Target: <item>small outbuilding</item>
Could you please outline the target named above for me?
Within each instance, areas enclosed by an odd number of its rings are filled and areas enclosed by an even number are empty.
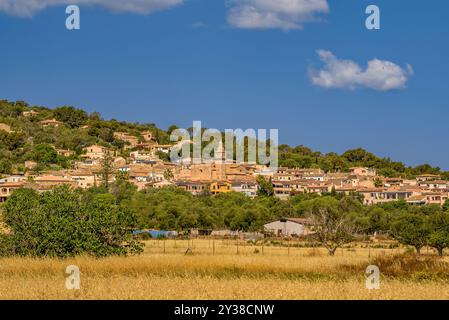
[[[283,218],[268,223],[264,225],[264,231],[277,237],[299,237],[308,235],[313,233],[313,223],[310,219],[302,218]]]

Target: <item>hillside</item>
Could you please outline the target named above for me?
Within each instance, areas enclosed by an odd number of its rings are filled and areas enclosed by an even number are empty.
[[[156,143],[163,144],[169,144],[169,133],[175,126],[170,127],[167,131],[161,129],[152,123],[133,123],[115,120],[106,120],[97,112],[89,114],[86,111],[69,106],[65,106],[52,109],[41,106],[32,106],[22,101],[11,102],[6,100],[0,100],[0,174],[8,174],[26,171],[25,162],[30,161],[37,162],[39,170],[50,169],[62,169],[71,167],[72,161],[78,160],[83,148],[95,144],[116,149],[125,155],[134,149],[128,147],[126,152],[124,146],[129,143],[118,138],[114,133],[124,132],[136,138],[140,142],[144,141],[143,132],[151,132]],[[393,161],[388,158],[381,158],[363,149],[348,150],[342,154],[332,153],[324,154],[301,145],[294,147],[286,145],[280,145],[279,152],[279,162],[281,166],[292,168],[321,168],[326,172],[349,171],[350,167],[360,166],[373,168],[377,169],[378,173],[386,177],[396,177],[413,178],[417,175],[424,174],[439,174],[445,179],[449,179],[449,172],[442,172],[439,168],[425,164],[414,167],[407,166],[402,162]]]

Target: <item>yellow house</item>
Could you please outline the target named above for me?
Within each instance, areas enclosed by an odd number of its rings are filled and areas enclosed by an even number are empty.
[[[376,170],[372,168],[362,167],[351,167],[350,170],[351,174],[359,176],[369,176],[373,177],[377,175]]]
[[[210,192],[213,194],[227,193],[232,191],[232,185],[230,182],[222,181],[215,181],[210,184]]]
[[[145,131],[141,133],[142,137],[143,137],[145,142],[150,142],[154,140],[153,134],[149,131]]]
[[[39,114],[40,113],[34,110],[29,110],[31,111],[23,111],[22,114],[24,117],[30,117],[35,116]]]
[[[70,157],[74,155],[74,151],[69,150],[65,149],[56,149],[57,154],[65,157]]]
[[[83,158],[94,159],[100,159],[104,158],[104,157],[107,152],[107,148],[104,147],[99,145],[92,145],[90,146],[82,149],[86,153],[82,155]]]
[[[114,132],[114,138],[124,141],[129,143],[130,147],[132,148],[138,145],[139,143],[139,142],[138,138],[132,135],[125,132]]]
[[[92,187],[96,185],[97,185],[97,179],[96,174],[90,171],[71,171],[70,174],[71,180],[76,182],[78,187],[85,189]]]

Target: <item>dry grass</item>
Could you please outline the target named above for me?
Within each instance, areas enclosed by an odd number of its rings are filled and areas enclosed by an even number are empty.
[[[178,242],[166,241],[165,250],[163,241],[149,241],[144,255],[129,258],[113,257],[99,260],[85,257],[67,260],[15,258],[0,259],[0,299],[449,299],[449,285],[446,281],[449,269],[446,259],[428,258],[413,259],[408,256],[392,257],[398,250],[355,248],[338,253],[335,257],[327,257],[323,249],[274,247],[260,247],[239,245],[238,252],[234,244],[220,241],[196,240],[188,245],[193,248],[193,255],[184,255],[188,241]],[[370,264],[378,264],[384,276],[380,290],[371,291],[365,288],[365,268]],[[79,266],[81,273],[81,289],[73,291],[65,289],[65,268],[71,264]]]

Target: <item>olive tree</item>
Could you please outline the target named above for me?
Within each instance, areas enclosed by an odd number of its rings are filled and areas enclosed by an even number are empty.
[[[428,240],[428,245],[434,248],[438,251],[438,256],[443,256],[443,252],[445,248],[449,247],[449,212],[439,212],[433,214],[429,216],[429,228],[430,228]]]
[[[428,216],[418,212],[403,212],[393,221],[391,230],[393,235],[400,243],[413,246],[416,250],[419,255],[421,251],[421,248],[427,245],[430,233],[430,230],[428,222]]]
[[[137,224],[133,212],[115,204],[115,198],[109,194],[101,194],[94,197],[89,202],[83,201],[83,190],[74,190],[67,186],[62,186],[41,194],[31,189],[20,189],[14,192],[4,205],[3,212],[3,218],[5,225],[9,232],[0,236],[1,254],[6,255],[35,256],[68,257],[85,254],[99,257],[113,255],[124,255],[142,252],[142,244],[132,237],[132,228]]]
[[[341,208],[341,203],[337,200],[329,197],[320,199],[312,200],[307,204],[306,214],[313,224],[314,238],[326,248],[330,256],[333,256],[338,248],[352,241],[356,232],[356,227],[348,212]]]

